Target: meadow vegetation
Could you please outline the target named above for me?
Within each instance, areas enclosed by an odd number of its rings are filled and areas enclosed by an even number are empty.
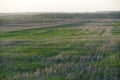
[[[34,28],[34,27],[29,28],[20,30],[16,28],[16,30],[9,31],[9,28],[7,31],[1,30],[0,35],[0,80],[119,80],[120,78],[120,23],[120,19],[118,13],[116,14],[112,13],[106,14],[105,12],[103,17],[100,17],[104,14],[103,13],[96,17],[97,14],[94,13],[94,17],[92,13],[90,14],[83,14],[88,16],[82,17],[78,14],[66,15],[51,14],[54,20],[58,20],[62,18],[62,20],[66,21],[66,23],[62,24],[59,21],[57,22],[61,24],[56,25],[55,26],[56,22],[50,22],[48,23],[53,25],[48,27],[38,27]],[[15,17],[9,18],[10,19],[11,19],[9,24],[8,26],[6,22],[10,20],[6,20],[6,16],[2,16],[1,18],[1,22],[0,26],[4,26],[11,27],[10,24],[15,26],[12,19],[19,19],[20,23],[24,22],[24,20],[23,20],[18,17],[17,18],[13,15],[10,15]],[[45,18],[45,22],[46,18],[52,21],[50,15],[43,14],[41,15]],[[34,14],[34,16],[40,16],[40,14]],[[5,21],[3,21],[2,23],[3,17]],[[34,24],[35,21],[31,22]],[[112,15],[116,16],[118,17],[112,17],[114,16]],[[66,19],[66,18],[70,18],[71,19]],[[26,16],[25,14],[22,16]],[[46,15],[48,17],[44,17]],[[46,24],[42,25],[46,26]],[[29,16],[31,15],[30,13]],[[80,17],[75,17],[78,16]],[[110,17],[105,17],[108,16]],[[25,23],[28,24],[30,23]]]

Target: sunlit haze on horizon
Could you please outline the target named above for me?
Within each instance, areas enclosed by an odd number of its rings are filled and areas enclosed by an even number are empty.
[[[0,10],[1,14],[3,12],[87,12],[102,11],[120,11],[120,0],[0,0]]]

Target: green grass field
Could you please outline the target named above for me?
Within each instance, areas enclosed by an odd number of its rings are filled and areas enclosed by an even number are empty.
[[[80,23],[81,22],[78,23],[70,24],[45,28],[35,28],[22,30],[14,31],[10,31],[6,32],[2,31],[0,33],[0,80],[119,80],[120,78],[120,22],[116,22],[111,26],[96,26],[98,27],[90,26],[84,26],[88,24]]]

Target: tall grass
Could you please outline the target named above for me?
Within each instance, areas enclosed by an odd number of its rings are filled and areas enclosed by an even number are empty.
[[[100,29],[93,30],[94,27],[91,26],[86,28],[83,25],[81,29],[81,23],[75,23],[77,24],[72,24],[59,26],[48,28],[42,28],[23,30],[19,31],[1,32],[0,35],[0,80],[119,80],[120,78],[120,52],[119,47],[120,49],[119,26],[118,22],[117,24],[116,22],[117,26],[113,26],[113,28],[106,26],[104,29],[103,26],[98,27],[96,27]],[[110,36],[107,34],[111,34]]]

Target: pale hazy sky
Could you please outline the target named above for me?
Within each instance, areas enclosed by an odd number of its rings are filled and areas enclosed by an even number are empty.
[[[90,11],[88,12],[99,11],[115,11],[119,10],[120,12],[120,0],[0,0],[0,12],[85,12]]]

